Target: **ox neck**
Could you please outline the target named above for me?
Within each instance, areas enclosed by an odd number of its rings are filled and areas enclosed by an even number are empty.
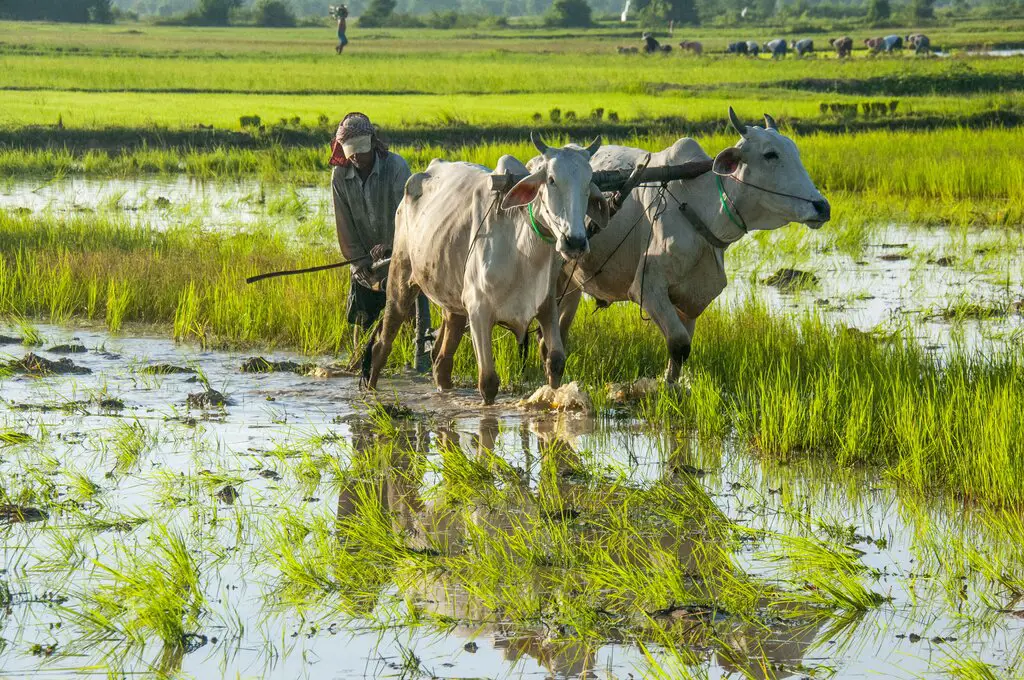
[[[759,191],[750,187],[738,179],[709,172],[694,180],[684,182],[682,194],[714,239],[727,244],[734,243],[753,231],[775,229],[789,222],[764,209],[759,209],[757,201]],[[704,238],[713,246],[722,249],[721,245],[713,243],[713,239]],[[695,230],[700,234],[703,227],[694,225]]]
[[[534,233],[544,242],[553,246],[556,242],[554,236],[546,235],[541,231],[535,218],[533,204],[530,203],[527,210],[529,218],[530,225]]]
[[[748,224],[744,221],[739,192],[726,190],[720,194],[718,187],[719,177],[710,171],[693,180],[682,182],[681,195],[677,200],[680,205],[672,207],[680,210],[699,236],[711,246],[724,251],[728,246],[746,236],[750,230]]]

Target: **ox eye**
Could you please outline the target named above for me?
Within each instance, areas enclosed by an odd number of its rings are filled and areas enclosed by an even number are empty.
[[[764,158],[767,160],[777,160],[779,156],[777,152],[773,151],[770,151],[764,154]]]
[[[554,184],[555,182],[555,181],[554,177],[549,177],[548,182],[550,184]]]

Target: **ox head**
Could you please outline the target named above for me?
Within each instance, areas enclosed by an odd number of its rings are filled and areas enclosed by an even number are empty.
[[[573,260],[587,253],[589,249],[585,218],[593,219],[599,228],[606,226],[609,216],[608,205],[600,191],[592,181],[591,157],[600,147],[602,141],[598,137],[586,149],[572,144],[558,149],[547,146],[535,133],[531,133],[531,139],[542,156],[530,163],[531,174],[517,183],[504,197],[501,207],[507,209],[532,204],[535,218],[553,233],[557,252],[567,260]]]
[[[737,144],[722,151],[714,160],[713,170],[716,174],[734,177],[750,192],[750,200],[757,202],[760,214],[765,215],[768,219],[758,221],[770,226],[759,228],[774,228],[790,222],[800,222],[815,230],[830,219],[830,205],[814,184],[802,163],[797,147],[793,141],[779,132],[773,118],[765,113],[765,128],[742,123],[730,106],[729,111],[730,122],[742,137]]]

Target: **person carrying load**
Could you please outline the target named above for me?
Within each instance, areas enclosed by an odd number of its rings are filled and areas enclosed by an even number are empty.
[[[332,143],[332,193],[339,246],[346,260],[356,260],[351,266],[351,281],[347,309],[347,319],[354,327],[353,346],[358,347],[361,333],[372,327],[385,307],[386,296],[382,283],[387,269],[373,264],[389,257],[394,236],[396,212],[403,198],[405,184],[411,174],[407,162],[399,155],[390,151],[378,135],[376,128],[365,114],[352,111],[342,119]],[[430,369],[429,347],[430,325],[429,301],[421,294],[417,301],[415,370],[427,373]]]

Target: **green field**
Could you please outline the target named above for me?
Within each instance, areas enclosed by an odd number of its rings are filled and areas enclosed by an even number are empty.
[[[778,28],[677,30],[674,39],[703,39],[707,55],[618,55],[616,46],[638,44],[638,29],[607,25],[576,31],[513,27],[448,31],[351,28],[345,56],[333,55],[333,29],[177,28],[142,22],[78,26],[0,22],[0,666],[14,674],[283,677],[318,674],[419,677],[782,677],[1019,678],[1024,651],[1024,359],[1024,57],[973,56],[969,51],[1024,46],[1024,20],[924,26],[946,57],[916,55],[751,59],[720,54],[729,40],[803,37]],[[345,269],[245,285],[253,273],[313,266],[339,259],[328,187],[328,141],[345,111],[365,111],[416,171],[437,157],[493,165],[504,153],[529,160],[536,129],[552,144],[592,139],[658,150],[690,134],[712,155],[737,142],[726,116],[730,105],[751,124],[772,113],[832,207],[832,220],[816,232],[794,225],[744,238],[725,252],[729,288],[700,318],[682,387],[663,382],[667,351],[661,334],[633,302],[603,308],[586,299],[569,334],[566,372],[593,411],[560,413],[520,405],[544,379],[532,342],[525,363],[511,333],[495,330],[500,405],[479,407],[474,353],[467,339],[455,357],[456,392],[437,396],[428,382],[403,371],[414,352],[409,331],[401,333],[377,395],[361,392],[354,372],[360,353],[344,311],[349,282]],[[913,32],[913,27],[855,29],[808,22],[820,51],[829,36]],[[264,374],[259,356],[294,360]]]

